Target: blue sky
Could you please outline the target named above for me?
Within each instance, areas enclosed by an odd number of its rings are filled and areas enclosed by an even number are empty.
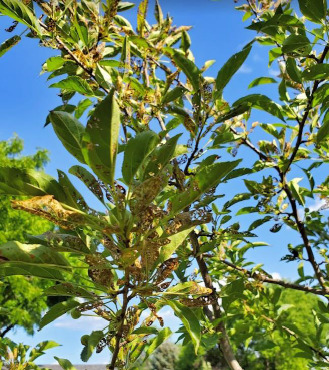
[[[0,59],[0,65],[2,73],[0,95],[1,108],[0,129],[0,140],[6,140],[15,133],[25,141],[25,154],[32,154],[37,147],[49,149],[51,160],[46,169],[49,174],[56,176],[56,168],[66,171],[77,162],[64,149],[50,126],[42,128],[49,110],[61,104],[57,89],[50,89],[45,75],[39,76],[42,64],[50,56],[56,55],[55,52],[37,46],[35,40],[25,39]],[[242,13],[234,10],[234,0],[221,0],[217,1],[205,0],[200,1],[182,0],[162,0],[163,13],[169,12],[174,18],[174,24],[194,26],[190,32],[192,47],[197,64],[200,68],[206,60],[215,59],[216,63],[209,69],[208,75],[216,76],[218,70],[229,57],[238,51],[253,38],[254,33],[243,28],[248,24],[241,23]],[[22,330],[18,330],[12,337],[16,342],[20,341],[33,345],[45,339],[53,339],[64,346],[50,351],[40,360],[45,363],[52,363],[54,355],[70,359],[74,363],[80,363],[79,355],[82,347],[79,338],[90,331],[102,328],[100,320],[88,317],[78,320],[65,317],[46,327],[32,338],[25,335]],[[257,77],[266,76],[276,77],[279,72],[275,62],[269,69],[267,51],[266,47],[260,48],[256,43],[248,59],[225,90],[224,96],[231,103],[247,93],[261,93],[276,98],[277,94],[273,86],[265,86],[247,91],[248,84]],[[267,227],[261,227],[259,239],[270,242],[271,246],[256,250],[249,255],[257,263],[265,262],[266,269],[271,273],[276,272],[286,277],[296,278],[295,268],[291,265],[279,261],[288,242],[298,243],[297,235],[287,229],[277,234],[270,233]],[[6,17],[0,17],[0,42],[9,37],[3,30],[12,24]],[[177,320],[168,309],[163,315],[166,323],[177,327]],[[107,354],[103,353],[92,357],[90,363],[101,363],[106,361]],[[274,119],[257,112],[253,119],[266,122]],[[124,15],[135,25],[136,8]],[[242,150],[238,157],[251,157],[250,153]],[[233,190],[237,192],[242,183],[237,182]],[[152,1],[148,11],[152,13]],[[242,222],[246,222],[246,218],[241,217]]]

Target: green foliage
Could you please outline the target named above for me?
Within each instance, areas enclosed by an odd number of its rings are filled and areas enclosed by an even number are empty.
[[[59,346],[60,345],[53,341],[45,341],[40,343],[33,348],[27,345],[23,345],[22,343],[17,344],[9,339],[7,338],[0,338],[0,365],[5,367],[9,369],[18,370],[27,370],[31,369],[36,370],[47,370],[46,368],[42,368],[35,364],[34,361],[45,353],[46,350]]]
[[[134,369],[139,358],[149,358],[172,333],[166,326],[159,331],[152,323],[166,324],[160,314],[162,307],[169,306],[182,323],[179,332],[187,360],[178,362],[182,366],[194,366],[195,359],[219,346],[225,359],[234,370],[239,369],[234,351],[246,368],[275,364],[276,368],[307,366],[316,368],[328,362],[326,330],[328,305],[314,297],[312,304],[315,330],[306,331],[300,320],[311,320],[308,312],[290,310],[290,300],[296,299],[266,285],[271,284],[298,291],[307,300],[307,295],[327,297],[329,293],[328,242],[328,221],[321,209],[315,210],[308,206],[318,198],[327,199],[329,194],[328,179],[323,176],[328,160],[328,70],[327,3],[322,0],[300,0],[298,9],[287,1],[249,1],[239,8],[245,12],[244,20],[253,17],[249,30],[258,32],[244,49],[231,57],[218,72],[216,79],[206,75],[211,60],[199,69],[192,53],[188,27],[172,27],[172,18],[163,16],[159,2],[155,4],[156,25],[147,22],[148,1],[144,0],[138,5],[136,31],[127,19],[117,13],[132,6],[116,1],[102,2],[102,6],[89,1],[47,3],[36,2],[45,17],[40,21],[32,6],[7,0],[0,2],[0,12],[24,24],[32,31],[29,35],[59,52],[44,63],[43,72],[50,73],[48,78],[60,77],[51,87],[60,89],[63,104],[52,111],[46,121],[51,122],[64,147],[85,167],[73,166],[69,172],[78,177],[101,202],[105,210],[92,210],[65,173],[58,170],[58,180],[30,168],[12,168],[7,162],[0,168],[0,193],[29,198],[13,200],[13,207],[57,224],[55,232],[29,237],[30,244],[14,242],[1,245],[0,273],[36,276],[49,280],[55,278],[59,284],[45,290],[52,295],[65,294],[72,299],[49,310],[41,324],[48,324],[67,311],[76,319],[89,311],[109,321],[105,328],[83,337],[82,361],[87,361],[94,351],[100,352],[107,346],[113,355],[108,369]],[[249,55],[253,42],[269,47],[269,64],[279,61],[278,99],[260,94],[242,96],[232,104],[224,99],[223,91]],[[263,267],[250,261],[248,251],[252,248],[268,246],[256,234],[260,227],[268,227],[270,232],[282,233],[286,226],[299,236],[301,244],[288,244],[281,261],[298,262],[298,280],[291,282],[273,278]],[[275,81],[262,77],[250,83],[251,87]],[[254,110],[263,110],[262,123],[254,122]],[[239,194],[231,194],[229,186],[239,181]],[[254,158],[239,153],[242,146],[254,154]],[[83,281],[76,282],[77,269],[85,272]],[[196,367],[210,368],[208,363],[201,358]],[[74,95],[83,99],[76,106],[70,103]],[[124,158],[121,173],[117,159],[118,153]],[[256,363],[260,352],[264,363]],[[192,276],[190,266],[197,266]],[[70,362],[61,360],[68,369]],[[146,319],[139,319],[146,310]]]

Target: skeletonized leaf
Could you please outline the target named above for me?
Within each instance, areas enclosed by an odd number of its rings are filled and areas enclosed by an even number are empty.
[[[139,33],[139,34],[143,36],[144,30],[144,26],[147,13],[148,4],[148,0],[143,0],[140,4],[138,8],[137,21],[137,29]]]
[[[102,189],[95,177],[88,170],[81,166],[77,165],[70,167],[69,172],[81,180],[94,195],[102,202],[104,202],[103,193]]]

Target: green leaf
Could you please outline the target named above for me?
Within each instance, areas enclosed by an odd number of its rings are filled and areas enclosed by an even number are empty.
[[[122,174],[126,184],[130,185],[140,167],[148,155],[156,146],[159,142],[159,136],[155,132],[151,131],[146,131],[136,135],[135,137],[129,140],[125,149],[124,158],[122,168]]]
[[[0,167],[0,194],[15,195],[40,196],[45,195],[54,195],[57,200],[61,200],[62,190],[56,179],[40,171],[22,169],[11,167]]]
[[[271,221],[273,219],[272,216],[267,216],[261,219],[256,220],[249,226],[248,231],[251,231],[262,225],[267,222]]]
[[[185,241],[189,234],[195,227],[195,226],[177,233],[167,238],[171,241],[167,244],[161,247],[159,256],[158,261],[162,263],[163,262],[169,259],[179,246]]]
[[[80,302],[73,300],[67,300],[69,301],[64,301],[56,304],[50,308],[47,312],[42,318],[40,322],[40,325],[39,330],[40,330],[45,326],[52,322],[59,317],[63,315],[74,308],[80,305]]]
[[[46,61],[47,71],[50,72],[51,72],[60,68],[63,66],[66,60],[63,58],[59,56],[54,56],[56,57],[51,57]]]
[[[184,73],[190,82],[195,92],[199,90],[200,88],[200,80],[201,72],[198,68],[192,61],[187,58],[180,52],[176,50],[166,47],[164,49],[172,58],[175,63]]]
[[[235,117],[243,114],[249,111],[250,109],[250,107],[246,104],[242,104],[238,106],[231,109],[226,113],[220,116],[216,119],[216,123],[224,122],[225,121]]]
[[[325,21],[327,10],[327,1],[325,0],[298,0],[299,4],[300,10],[305,17],[310,20],[316,23],[321,23]]]
[[[103,337],[104,337],[104,335],[103,331],[93,331],[89,336],[87,345],[85,346],[81,353],[81,359],[83,362],[87,362],[91,356],[95,348]]]
[[[49,340],[48,341],[44,341],[39,343],[36,347],[31,350],[29,357],[29,362],[31,362],[43,355],[46,350],[60,346],[59,344],[53,341]]]
[[[78,119],[83,115],[87,108],[93,104],[93,103],[90,99],[86,98],[88,99],[84,99],[79,102],[75,109],[75,117]]]
[[[56,357],[55,355],[54,357],[62,368],[65,370],[77,370],[72,364],[69,360]]]
[[[238,71],[248,56],[251,50],[251,46],[248,46],[241,51],[233,55],[224,65],[220,70],[218,73],[216,80],[216,85],[217,91],[221,94],[226,85],[227,85],[236,72]]]
[[[266,77],[261,77],[254,79],[248,86],[248,88],[250,88],[261,85],[266,84],[276,83],[277,82],[274,78]]]
[[[301,72],[298,68],[296,62],[294,58],[288,57],[286,62],[286,66],[287,72],[290,78],[294,81],[298,83],[302,83],[302,76]]]
[[[171,90],[168,91],[163,97],[160,103],[164,105],[176,100],[177,99],[183,96],[186,90],[184,87],[177,86]]]
[[[177,142],[181,135],[180,133],[166,141],[166,143],[157,147],[152,151],[148,157],[148,161],[145,168],[143,172],[144,180],[150,177],[157,175],[169,162],[173,157],[175,153],[177,146]]]
[[[172,333],[169,327],[166,327],[158,333],[156,334],[155,338],[151,339],[148,343],[148,345],[145,351],[145,356],[144,361],[161,345],[164,341],[170,337]]]
[[[205,167],[200,171],[196,171],[196,175],[190,181],[190,186],[185,192],[176,194],[172,199],[172,205],[171,214],[177,214],[178,212],[194,202],[195,201],[200,198],[200,196],[206,192],[210,189],[218,185],[222,179],[236,167],[240,163],[240,159],[236,161],[216,163]]]
[[[76,76],[70,76],[65,79],[51,85],[48,87],[55,88],[59,88],[67,91],[68,92],[75,92],[88,96],[94,96],[95,94],[89,85],[85,80],[80,77]]]
[[[302,76],[305,80],[313,80],[328,79],[329,75],[329,65],[327,64],[317,64],[308,68],[303,71]]]
[[[1,257],[0,261],[4,262],[5,264],[7,260],[9,263],[14,262],[33,264],[39,264],[45,267],[49,266],[59,268],[65,268],[69,266],[69,264],[63,255],[52,249],[42,245],[36,244],[25,244],[15,241],[10,241],[0,246],[0,253]]]
[[[312,47],[310,43],[310,41],[306,36],[302,35],[291,34],[291,35],[287,37],[283,43],[282,48],[282,52],[288,55],[297,56],[307,56],[312,51]]]
[[[63,171],[59,170],[57,170],[58,173],[59,183],[63,190],[63,196],[66,196],[65,203],[66,204],[76,209],[81,209],[79,210],[85,211],[88,206],[87,205],[84,199],[80,193],[74,186],[71,182],[68,177]]]
[[[1,57],[14,46],[21,40],[21,37],[16,35],[10,38],[3,42],[0,46],[0,57]]]
[[[58,268],[44,267],[42,265],[22,263],[23,262],[13,262],[9,263],[0,263],[0,277],[5,277],[18,275],[27,276],[33,276],[49,280],[61,281],[65,281],[66,278],[64,276],[59,270]]]
[[[172,307],[175,313],[181,320],[190,336],[195,349],[195,353],[197,354],[201,339],[201,327],[198,319],[190,308],[186,307],[182,304],[176,301],[172,300],[172,301],[168,300],[166,303]]]
[[[295,178],[288,183],[288,185],[295,198],[298,202],[299,204],[303,206],[305,205],[305,201],[303,196],[301,195],[300,188],[298,184],[298,182],[302,179],[300,178]]]
[[[0,0],[0,13],[9,17],[31,28],[40,35],[40,28],[38,20],[29,7],[25,5],[22,1],[16,0]]]
[[[255,207],[243,207],[245,208],[241,208],[236,214],[236,216],[241,215],[243,215],[258,212],[259,210],[259,208]]]
[[[329,109],[324,116],[322,122],[320,129],[318,130],[316,138],[317,144],[320,144],[321,142],[322,141],[328,137],[329,133]]]
[[[85,133],[85,127],[72,115],[66,112],[56,111],[52,111],[49,116],[51,122],[55,132],[57,136],[61,141],[63,145],[67,150],[71,154],[79,161],[82,163],[86,163],[82,152],[83,145],[82,144],[82,139]]]
[[[136,335],[144,334],[148,335],[153,334],[158,334],[158,329],[152,326],[140,326],[140,327],[134,330],[132,334],[138,334]]]
[[[88,159],[88,164],[99,178],[106,183],[113,184],[115,168],[116,158],[118,150],[118,146],[120,126],[120,110],[114,94],[114,90],[112,90],[105,99],[100,102],[96,107],[90,119],[87,124],[86,133],[86,155]]]
[[[238,100],[234,102],[233,107],[246,106],[250,108],[253,108],[265,111],[276,117],[280,118],[283,121],[285,121],[283,116],[283,112],[282,107],[271,100],[271,99],[264,95],[260,94],[251,94],[239,99]]]
[[[85,289],[74,285],[70,283],[60,283],[62,284],[57,284],[44,290],[44,294],[48,296],[65,296],[80,297],[84,298],[93,299],[94,295],[90,292],[89,292]]]

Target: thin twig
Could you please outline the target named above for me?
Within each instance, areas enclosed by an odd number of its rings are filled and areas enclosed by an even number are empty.
[[[283,281],[284,280],[270,278],[270,277],[262,273],[252,272],[248,270],[241,267],[237,266],[230,262],[226,260],[220,260],[220,262],[238,271],[239,271],[253,279],[256,280],[272,284],[279,285],[286,288],[302,291],[309,293],[311,293],[322,296],[326,294],[323,290],[314,288],[307,286],[303,286]]]

